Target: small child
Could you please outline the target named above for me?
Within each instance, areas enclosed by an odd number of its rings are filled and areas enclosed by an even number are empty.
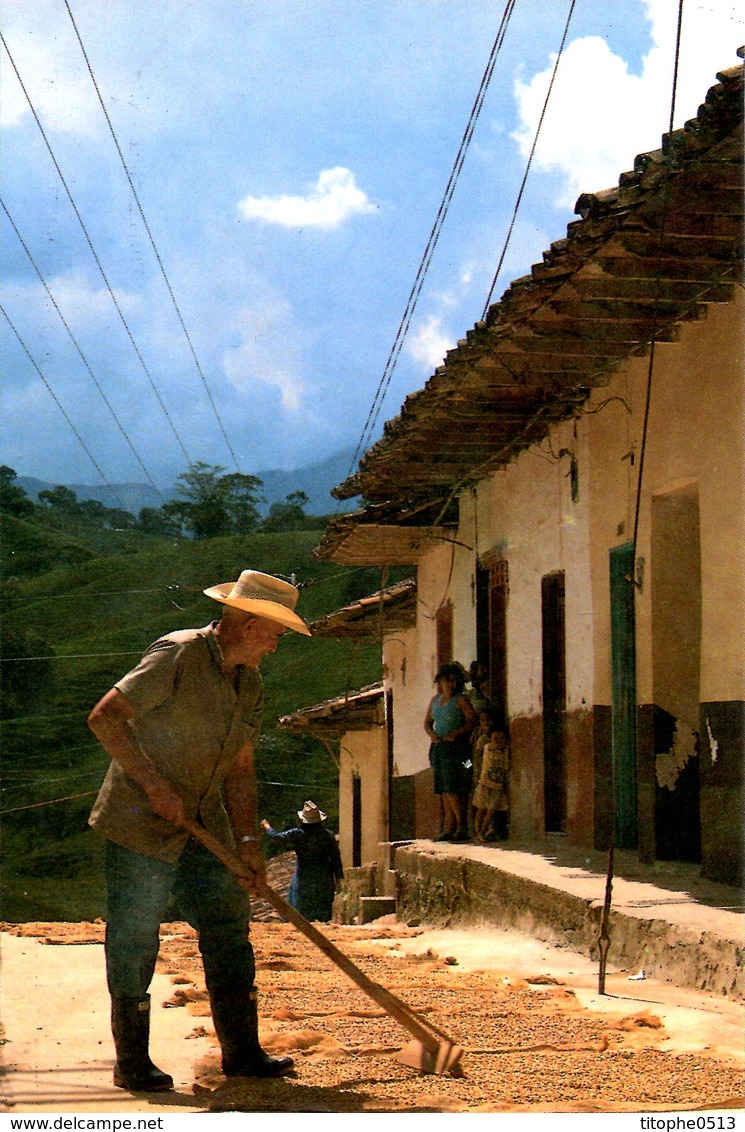
[[[478,716],[478,724],[472,733],[471,739],[472,780],[474,788],[471,794],[470,805],[470,811],[471,827],[475,836],[476,828],[476,809],[474,801],[475,793],[480,780],[482,768],[484,747],[496,725],[495,721],[490,711],[483,707]]]
[[[483,842],[490,838],[491,833],[500,839],[506,838],[509,805],[508,792],[509,764],[509,750],[504,732],[494,729],[484,746],[481,774],[473,796],[473,805],[475,809],[475,825],[474,836],[476,841]]]

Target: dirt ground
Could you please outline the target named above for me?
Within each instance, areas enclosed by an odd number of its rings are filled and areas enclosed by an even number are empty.
[[[252,924],[260,1002],[262,1044],[269,1052],[294,1056],[296,1075],[268,1082],[222,1078],[194,932],[183,924],[164,925],[159,969],[153,989],[152,1045],[155,1061],[177,1078],[174,1094],[132,1096],[110,1086],[112,1058],[102,956],[103,924],[0,924],[4,966],[3,1017],[5,1027],[3,1111],[167,1111],[304,1113],[627,1112],[730,1110],[744,1107],[744,1005],[609,968],[605,996],[598,996],[596,966],[578,954],[500,929],[435,930],[403,925],[388,917],[366,926],[323,925],[324,933],[371,978],[389,989],[463,1048],[462,1076],[423,1074],[395,1060],[411,1036],[291,926],[278,922]]]

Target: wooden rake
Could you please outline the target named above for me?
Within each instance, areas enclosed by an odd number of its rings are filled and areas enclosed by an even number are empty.
[[[414,1040],[408,1043],[396,1057],[399,1062],[425,1073],[463,1077],[461,1061],[464,1050],[430,1022],[425,1023],[399,998],[365,974],[321,932],[298,912],[263,880],[246,867],[238,856],[202,827],[186,819],[182,825],[198,841],[210,851],[232,872],[240,879],[248,883],[251,888],[318,948],[371,998],[413,1036]]]

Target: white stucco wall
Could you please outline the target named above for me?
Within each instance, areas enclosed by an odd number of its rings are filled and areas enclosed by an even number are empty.
[[[477,491],[478,552],[480,556],[498,546],[508,563],[509,579],[507,622],[508,707],[510,715],[539,715],[541,708],[542,675],[541,664],[542,642],[541,585],[542,576],[559,571],[565,571],[567,643],[567,705],[571,710],[592,701],[592,599],[588,551],[589,489],[586,447],[581,428],[568,421],[554,428],[549,438],[482,483]],[[563,448],[574,453],[578,466],[578,499],[572,502],[569,457],[556,458]]]
[[[507,619],[508,709],[511,717],[541,714],[542,670],[541,578],[555,571],[565,571],[567,709],[572,712],[611,702],[609,550],[632,539],[648,365],[648,358],[633,358],[597,391],[576,419],[555,426],[546,440],[460,497],[461,520],[455,543],[438,543],[418,564],[418,626],[385,645],[386,681],[394,694],[394,758],[397,774],[411,774],[426,768],[428,745],[420,723],[434,690],[437,609],[448,599],[453,603],[454,657],[467,667],[475,656],[474,570],[479,556],[499,547],[510,567]],[[694,481],[698,487],[701,521],[702,593],[701,700],[731,700],[743,697],[743,642],[745,638],[745,512],[742,501],[745,440],[742,365],[743,301],[739,291],[735,302],[711,307],[705,320],[682,325],[678,343],[657,345],[637,553],[650,563],[651,496]],[[637,593],[638,702],[653,702],[649,585]],[[572,501],[569,457],[556,458],[563,448],[574,453],[578,469],[578,499]]]
[[[681,325],[678,341],[656,345],[636,556],[645,560],[645,582],[637,592],[637,695],[640,702],[653,702],[653,665],[651,623],[651,498],[687,487],[697,491],[700,509],[702,622],[700,699],[705,702],[742,699],[744,690],[743,645],[745,638],[745,510],[743,500],[745,457],[745,415],[743,403],[743,297],[739,289],[732,303],[710,306],[704,319]],[[596,406],[613,394],[623,397],[631,412],[618,400],[584,419],[591,440],[593,495],[592,535],[597,641],[609,640],[608,549],[632,539],[649,361],[647,357],[631,359],[606,390],[596,390],[592,399]],[[610,703],[609,666],[602,650],[597,652],[596,702]]]
[[[373,863],[378,859],[378,843],[387,840],[388,786],[387,733],[384,726],[362,731],[348,732],[343,736],[340,747],[339,797],[340,801],[339,842],[344,868],[351,866],[353,859],[353,776],[358,775],[361,781],[361,864]]]
[[[428,765],[429,740],[424,731],[423,723],[426,707],[432,692],[432,682],[429,644],[425,635],[413,628],[385,636],[383,647],[384,685],[393,695],[393,776],[405,776],[415,774]]]

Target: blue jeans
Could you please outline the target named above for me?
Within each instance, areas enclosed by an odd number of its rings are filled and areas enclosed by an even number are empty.
[[[152,979],[159,950],[159,931],[171,894],[175,899],[180,915],[197,931],[208,991],[212,994],[236,993],[253,986],[255,974],[254,954],[249,938],[250,900],[232,873],[201,844],[190,838],[178,862],[171,863],[144,856],[109,841],[106,845],[107,918],[105,945],[107,979],[110,996],[145,998]]]

